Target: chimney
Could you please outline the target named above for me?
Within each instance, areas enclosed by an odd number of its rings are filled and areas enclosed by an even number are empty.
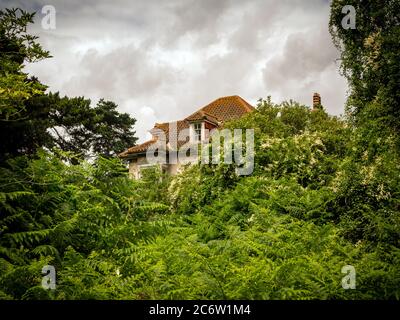
[[[321,108],[321,97],[319,93],[314,93],[313,96],[313,105],[312,109],[313,111]]]

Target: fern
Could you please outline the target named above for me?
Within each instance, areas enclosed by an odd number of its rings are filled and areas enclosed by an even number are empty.
[[[9,241],[15,245],[33,245],[34,243],[38,243],[42,241],[43,241],[43,239],[47,238],[51,231],[51,229],[42,229],[44,230],[30,231],[11,233],[7,233],[4,237]]]

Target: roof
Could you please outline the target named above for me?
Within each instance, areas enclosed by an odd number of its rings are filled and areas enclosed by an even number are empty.
[[[188,142],[188,137],[184,140],[179,140],[179,133],[183,131],[185,129],[189,129],[189,122],[185,120],[179,120],[179,121],[163,123],[160,124],[156,123],[154,128],[159,129],[160,129],[164,132],[167,145],[168,143],[170,144],[170,148],[179,147]],[[175,131],[170,134],[171,130]],[[173,140],[170,140],[171,136]]]
[[[181,130],[186,129],[190,128],[189,127],[189,123],[187,121],[183,120],[179,120],[179,121],[163,123],[156,123],[154,127],[151,131],[155,129],[161,129],[165,134],[168,142],[169,137],[169,133],[170,129],[173,130],[176,125],[177,131],[178,132],[183,131]]]
[[[198,111],[186,118],[185,119],[186,121],[191,122],[205,120],[215,124],[216,125],[217,125],[222,121],[215,117],[201,110]]]
[[[245,114],[254,110],[255,108],[248,103],[238,95],[228,96],[219,98],[213,101],[186,118],[185,120],[191,121],[196,120],[201,120],[201,117],[210,117],[215,120],[219,122],[224,122],[242,117]]]
[[[119,157],[124,158],[130,154],[141,153],[146,152],[147,148],[151,145],[156,142],[155,138],[150,140],[143,143],[129,148],[123,152],[118,155]]]
[[[166,143],[175,144],[175,142],[178,147],[186,143],[188,139],[184,141],[169,141],[170,135],[169,131],[174,129],[175,124],[178,132],[171,135],[176,138],[178,133],[185,129],[188,129],[191,122],[200,121],[208,121],[218,126],[227,121],[240,118],[247,113],[256,109],[238,95],[228,96],[219,98],[206,105],[184,119],[174,122],[156,123],[151,131],[155,137],[157,129],[161,130],[165,133],[166,139]],[[148,147],[157,141],[157,137],[136,146],[134,146],[119,154],[120,157],[125,158],[129,155],[146,152]]]

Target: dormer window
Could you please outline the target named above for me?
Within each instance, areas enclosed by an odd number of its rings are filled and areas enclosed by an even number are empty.
[[[194,141],[196,142],[200,142],[202,137],[202,124],[200,123],[194,123]]]

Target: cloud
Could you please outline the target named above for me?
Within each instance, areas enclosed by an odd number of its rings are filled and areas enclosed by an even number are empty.
[[[136,127],[135,128],[137,132],[138,136],[142,141],[150,139],[152,135],[147,131],[152,128],[155,122],[157,122],[157,117],[154,110],[151,107],[145,106],[139,108],[135,114],[137,121]],[[135,101],[127,100],[123,104],[121,109],[129,110],[135,103]]]
[[[323,31],[312,34],[308,33],[299,33],[290,35],[287,40],[282,54],[277,55],[270,60],[266,65],[264,75],[264,79],[267,86],[275,86],[283,82],[285,77],[289,81],[300,81],[304,79],[311,79],[316,77],[332,64],[335,60],[337,53],[329,48],[329,42],[325,41],[326,35]]]
[[[53,90],[72,96],[85,96],[95,101],[103,97],[117,103],[121,111],[126,112],[137,118],[136,130],[142,142],[154,122],[172,121],[183,118],[205,104],[221,96],[238,94],[254,105],[259,97],[271,95],[275,102],[291,98],[310,105],[313,91],[320,92],[324,103],[330,113],[338,114],[342,112],[345,99],[346,83],[338,74],[335,62],[338,54],[332,44],[328,30],[329,2],[324,0],[260,0],[246,1],[224,0],[219,1],[173,0],[164,2],[123,0],[116,2],[101,0],[76,1],[36,0],[31,2],[20,1],[23,8],[37,10],[36,23],[30,30],[39,36],[44,47],[51,52],[54,58],[27,66],[26,71],[36,75]],[[57,15],[57,30],[43,30],[40,26],[40,8],[47,4],[55,5]]]
[[[144,95],[147,96],[149,92],[157,92],[164,84],[174,80],[175,74],[173,68],[156,63],[148,52],[131,45],[124,47],[119,47],[108,53],[103,54],[96,49],[89,49],[81,58],[79,62],[79,68],[75,74],[64,84],[63,89],[73,94],[77,94],[81,93],[81,88],[88,88],[87,94],[98,97],[106,96],[108,98],[117,97],[121,99],[127,99],[133,96],[138,98]]]
[[[310,101],[311,93],[315,91],[320,93],[323,98],[323,103],[329,112],[336,114],[341,113],[345,98],[346,82],[338,74],[338,64],[337,66],[338,53],[332,44],[329,34],[326,29],[320,29],[315,31],[311,30],[290,34],[287,38],[282,51],[267,61],[263,70],[262,69],[264,83],[267,88],[281,97],[285,97],[289,91],[292,98],[305,104]]]

